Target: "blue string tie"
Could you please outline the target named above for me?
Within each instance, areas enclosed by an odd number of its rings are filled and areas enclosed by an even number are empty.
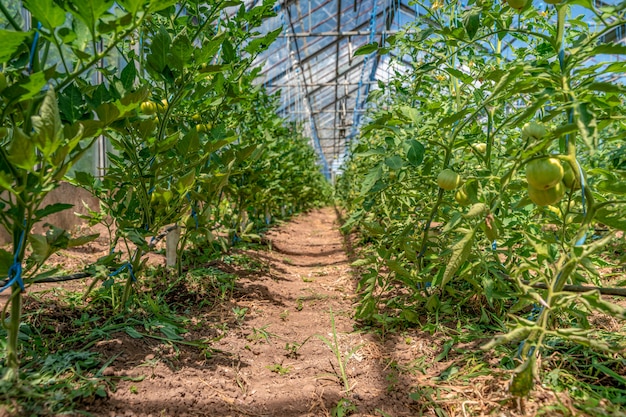
[[[18,284],[21,290],[21,291],[25,291],[24,283],[22,279],[22,267],[21,263],[18,258],[22,248],[24,240],[26,227],[26,221],[24,221],[24,227],[21,234],[18,244],[17,249],[14,255],[14,261],[7,273],[8,278],[8,282],[0,289],[0,293],[10,287],[14,284]]]
[[[126,269],[128,269],[130,276],[132,281],[135,282],[137,281],[135,276],[133,270],[132,264],[130,262],[126,262],[113,272],[108,275],[111,277],[113,277],[119,274]]]
[[[8,277],[9,279],[6,285],[0,288],[0,293],[13,285],[17,283],[22,291],[25,291],[24,283],[21,276],[22,272],[22,266],[20,262],[14,262],[11,266],[8,271]]]
[[[40,34],[40,30],[42,26],[42,22],[38,22],[37,28],[34,37],[30,52],[28,70],[29,73],[32,73],[33,68],[33,64],[36,47]]]

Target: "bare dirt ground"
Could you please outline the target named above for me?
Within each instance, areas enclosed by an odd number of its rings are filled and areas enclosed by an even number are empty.
[[[202,300],[190,299],[185,314],[191,323],[183,341],[211,340],[211,350],[150,338],[132,338],[126,333],[117,333],[91,347],[101,354],[103,362],[111,361],[104,373],[113,382],[106,398],[84,406],[85,411],[96,417],[219,416],[409,416],[433,416],[444,410],[451,416],[507,416],[532,415],[542,404],[558,402],[572,410],[568,397],[538,387],[522,413],[510,397],[505,386],[509,376],[498,369],[497,358],[493,358],[492,372],[482,372],[470,379],[438,378],[447,370],[470,366],[462,355],[452,352],[443,359],[434,360],[442,352],[444,337],[414,329],[383,334],[362,329],[353,319],[356,281],[346,251],[346,242],[338,230],[337,214],[331,207],[301,215],[269,232],[267,236],[271,249],[267,251],[245,251],[246,255],[262,266],[256,272],[232,270],[240,277],[224,303],[203,306]],[[96,249],[65,255],[58,261],[70,269],[92,261],[98,254]],[[335,408],[341,398],[348,399],[353,406],[345,404],[344,410]],[[330,315],[335,320],[337,343],[335,347]],[[52,288],[60,284],[42,284],[33,290]],[[86,284],[64,283],[74,289],[83,289]],[[345,383],[342,377],[340,361],[345,365]],[[477,343],[463,349],[480,349]],[[162,262],[156,254],[151,261]]]
[[[390,378],[389,364],[394,361],[407,362],[438,348],[423,340],[417,342],[391,337],[383,344],[375,336],[357,331],[352,316],[354,297],[354,281],[333,210],[328,208],[301,216],[269,233],[271,251],[250,254],[268,267],[257,274],[240,277],[230,302],[195,319],[213,323],[213,329],[199,329],[188,337],[197,338],[218,331],[222,337],[211,346],[218,351],[208,358],[196,349],[175,348],[145,339],[138,340],[123,336],[100,344],[99,349],[106,355],[119,355],[112,364],[109,372],[121,377],[146,377],[140,382],[121,380],[109,399],[87,410],[99,416],[327,416],[342,397],[350,399],[358,409],[359,415],[415,415],[410,397],[412,383],[397,376]],[[331,310],[334,317],[339,348],[351,390],[346,394],[337,357],[319,337],[332,341]],[[245,312],[239,320],[233,320],[233,311]]]

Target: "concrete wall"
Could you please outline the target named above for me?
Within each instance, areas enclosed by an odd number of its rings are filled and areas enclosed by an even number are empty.
[[[48,223],[67,230],[71,232],[76,226],[86,223],[74,213],[87,214],[87,211],[82,202],[84,201],[92,210],[98,210],[98,200],[85,190],[74,186],[68,183],[61,183],[58,187],[50,192],[46,197],[41,207],[42,208],[50,204],[61,203],[73,204],[74,207],[58,213],[53,214],[45,218],[35,226],[34,233],[42,233],[44,229],[43,224]],[[6,233],[4,229],[0,227],[0,244],[4,245],[11,242],[10,236]]]

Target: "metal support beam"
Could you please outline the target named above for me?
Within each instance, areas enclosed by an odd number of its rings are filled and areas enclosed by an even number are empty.
[[[290,38],[294,37],[297,38],[320,37],[354,37],[363,36],[370,37],[370,31],[344,31],[336,30],[338,31],[314,32],[304,32],[284,34],[280,34],[278,37]],[[374,32],[374,36],[387,35],[391,35],[399,33],[395,30],[388,30],[386,31],[378,31]]]
[[[339,86],[335,84],[334,89],[335,113],[333,118],[335,126],[338,124],[339,114],[338,110],[339,110],[338,90]],[[340,38],[335,42],[336,48],[335,57],[335,80],[339,80],[339,61],[340,51],[339,47],[340,43]],[[339,34],[341,30],[341,0],[337,0],[337,14],[336,18],[337,20],[336,33]],[[333,155],[335,152],[335,143],[333,143]]]
[[[321,48],[307,56],[301,60],[299,60],[301,66],[314,59],[321,54],[329,50],[335,46],[333,41],[327,44],[321,47]],[[275,68],[280,66],[284,66],[284,64],[287,58],[279,61],[270,67],[260,73],[262,75],[269,72]],[[277,79],[282,78],[286,75],[287,71],[288,70],[284,70],[266,82],[271,83]],[[369,25],[369,21],[365,21],[359,25],[353,30],[360,31],[365,28]],[[311,43],[308,47],[310,48],[321,41],[323,39],[321,38]],[[376,15],[377,22],[383,15],[384,11]],[[339,42],[341,38],[339,38],[334,42]]]
[[[307,84],[311,87],[323,87],[344,86],[355,86],[360,84],[355,82],[342,82],[336,81],[338,82],[311,83]],[[281,84],[265,84],[265,86],[270,88],[274,87],[278,88],[283,87],[297,87],[297,84],[290,84],[285,83]],[[379,81],[365,81],[361,84],[377,84]]]
[[[306,77],[304,73],[301,68],[301,72],[305,97],[310,112],[313,108],[308,91],[308,87]],[[314,118],[311,114],[310,119],[313,136],[317,136],[317,129],[315,117]],[[290,8],[286,8],[287,12],[288,20],[291,31],[294,32],[294,25],[291,16]],[[295,43],[294,41],[298,62],[301,62],[302,57],[301,56],[299,45],[298,45],[297,40]],[[322,151],[322,155],[319,156],[325,161],[325,156]],[[321,147],[321,145],[317,144]]]

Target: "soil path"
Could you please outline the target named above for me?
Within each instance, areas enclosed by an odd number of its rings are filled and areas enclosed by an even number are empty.
[[[350,400],[356,416],[415,415],[415,410],[409,396],[414,381],[405,381],[396,366],[432,351],[432,347],[399,337],[387,337],[383,344],[374,336],[356,331],[352,320],[355,285],[334,209],[326,208],[301,215],[267,234],[272,250],[245,254],[264,266],[258,273],[241,275],[230,299],[218,308],[193,313],[192,321],[198,329],[184,336],[189,339],[212,338],[213,354],[204,355],[198,349],[179,345],[174,346],[151,339],[133,339],[124,334],[115,339],[100,343],[98,349],[107,357],[116,357],[105,372],[118,380],[116,391],[107,399],[92,405],[89,411],[98,416],[318,416],[333,415],[333,409],[343,397]],[[351,390],[346,393],[337,357],[319,335],[332,342],[331,310],[335,321],[338,349],[345,364],[345,374]],[[334,415],[342,415],[339,409]]]

